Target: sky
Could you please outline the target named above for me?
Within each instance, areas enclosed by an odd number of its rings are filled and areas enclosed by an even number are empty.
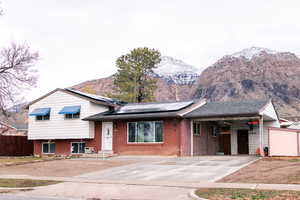
[[[29,91],[24,92],[25,99],[29,101],[39,97],[56,88],[68,87],[84,81],[106,77],[116,72],[115,60],[120,56],[127,53],[133,48],[142,47],[148,47],[157,49],[164,55],[173,57],[200,68],[204,68],[209,66],[225,55],[233,53],[252,46],[264,47],[279,51],[288,51],[300,55],[300,0],[294,0],[202,0],[83,0],[0,0],[4,14],[0,19],[0,47],[8,46],[11,42],[26,43],[34,50],[39,52],[41,58],[35,66],[38,70],[39,80],[36,87]]]

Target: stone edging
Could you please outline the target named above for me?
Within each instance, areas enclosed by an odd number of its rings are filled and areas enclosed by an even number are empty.
[[[197,189],[195,189],[193,190],[188,193],[188,197],[192,199],[193,200],[207,200],[209,199],[202,198],[196,195],[196,193]]]

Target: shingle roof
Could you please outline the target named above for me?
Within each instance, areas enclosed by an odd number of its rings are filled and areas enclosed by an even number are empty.
[[[105,102],[111,104],[117,104],[124,103],[118,100],[102,96],[98,95],[91,94],[83,92],[70,88],[66,88],[64,89],[68,91],[76,94],[82,96],[99,101]]]
[[[262,100],[252,100],[238,101],[216,102],[208,102],[204,105],[185,115],[183,116],[187,118],[192,118],[196,117],[200,118],[209,117],[213,117],[234,116],[244,116],[258,114],[261,110],[270,100],[269,99],[266,99]]]
[[[89,121],[102,120],[122,119],[153,118],[157,118],[162,117],[160,118],[171,117],[179,117],[178,112],[188,107],[194,103],[194,101],[178,101],[174,102],[164,102],[142,103],[130,103],[125,105],[119,109],[118,110],[101,113],[84,118],[84,120],[91,120]]]

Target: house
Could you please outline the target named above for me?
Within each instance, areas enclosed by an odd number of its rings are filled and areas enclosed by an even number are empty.
[[[258,100],[223,102],[207,102],[203,99],[187,101],[148,103],[126,103],[100,96],[92,95],[70,89],[56,89],[29,104],[29,127],[28,138],[34,141],[34,155],[41,155],[55,154],[60,155],[107,152],[123,155],[165,155],[180,156],[224,154],[228,155],[245,154],[257,154],[258,150],[268,146],[268,127],[280,127],[278,116],[271,100]]]
[[[10,123],[10,124],[6,122],[0,121],[0,135],[20,136],[27,136],[27,132],[28,126],[26,123]]]
[[[33,155],[33,142],[28,140],[27,137],[27,124],[21,123],[11,123],[9,124],[5,122],[1,121],[0,122],[0,156],[26,156]]]
[[[291,124],[288,128],[293,129],[300,129],[300,122],[295,122]]]

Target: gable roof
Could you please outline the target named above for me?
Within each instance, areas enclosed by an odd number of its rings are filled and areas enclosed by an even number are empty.
[[[125,102],[123,102],[113,99],[107,97],[103,97],[103,96],[86,93],[76,90],[70,88],[60,89],[62,88],[58,88],[54,90],[39,98],[31,102],[27,105],[27,108],[31,105],[41,100],[58,91],[60,91],[77,97],[82,98],[91,102],[98,104],[100,104],[113,107],[117,105],[121,105]]]
[[[22,123],[14,122],[16,123],[11,123],[0,121],[0,125],[1,124],[4,126],[8,127],[12,129],[19,130],[27,130],[28,128],[28,124],[26,123]]]
[[[130,103],[123,106],[117,110],[105,112],[90,116],[82,120],[96,121],[99,120],[103,120],[126,119],[138,119],[163,118],[178,117],[182,117],[181,113],[192,106],[204,102],[202,101],[195,101],[189,100],[191,101],[185,101],[163,102],[141,103]]]
[[[266,99],[262,100],[252,100],[238,101],[216,102],[209,102],[195,110],[185,115],[184,116],[184,117],[191,118],[196,118],[215,117],[236,116],[242,116],[259,115],[260,113],[270,101],[269,99]]]

